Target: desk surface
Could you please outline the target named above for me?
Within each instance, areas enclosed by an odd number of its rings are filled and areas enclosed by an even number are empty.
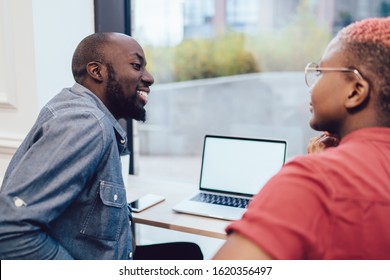
[[[131,201],[147,193],[159,194],[165,197],[164,201],[141,212],[132,214],[136,223],[143,224],[200,235],[216,238],[225,239],[226,235],[224,229],[231,221],[222,220],[186,214],[177,213],[171,209],[172,207],[193,193],[199,188],[195,185],[182,182],[168,181],[163,179],[149,178],[129,175],[126,189],[127,191],[127,200]]]

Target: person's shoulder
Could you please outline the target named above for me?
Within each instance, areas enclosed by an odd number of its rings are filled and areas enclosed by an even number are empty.
[[[312,154],[300,155],[293,158],[288,161],[285,165],[286,167],[289,166],[306,170],[309,172],[315,172],[319,170],[327,170],[335,168],[335,166],[338,166],[344,162],[343,158],[344,158],[342,149],[336,147],[334,148],[329,148],[325,151],[320,153]]]
[[[104,119],[105,114],[99,107],[96,100],[90,95],[83,93],[74,92],[69,88],[65,88],[53,98],[46,104],[45,108],[51,111],[53,115],[57,117],[66,116],[77,116],[87,118],[90,116],[98,120]]]
[[[328,157],[323,155],[326,153],[324,152],[320,153],[314,154],[308,154],[296,155],[296,156],[291,158],[288,160],[287,161],[285,165],[298,164],[302,163],[303,164],[313,164],[318,162],[322,162],[325,157]]]

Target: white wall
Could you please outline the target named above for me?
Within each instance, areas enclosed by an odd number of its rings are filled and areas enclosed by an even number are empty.
[[[39,108],[43,107],[54,94],[59,92],[62,88],[71,86],[74,82],[71,70],[71,61],[74,50],[79,42],[86,36],[94,32],[94,13],[93,0],[33,0],[33,16],[35,53],[38,95],[38,104]]]
[[[71,73],[71,58],[74,50],[80,40],[89,34],[94,33],[94,19],[93,0],[0,0],[0,178],[2,177],[12,155],[33,124],[41,107],[64,87],[69,87],[74,83]]]

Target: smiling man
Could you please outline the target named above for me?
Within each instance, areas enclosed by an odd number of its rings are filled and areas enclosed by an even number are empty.
[[[270,180],[253,200],[241,220],[235,222],[227,228],[228,238],[226,242],[216,254],[214,259],[390,259],[390,159],[390,18],[372,18],[354,23],[340,31],[328,46],[319,64],[309,63],[304,71],[311,96],[310,110],[311,114],[310,125],[313,129],[327,132],[315,141],[325,141],[329,136],[335,139],[320,147],[321,153],[314,149],[315,153],[295,158],[286,164],[279,173]]]
[[[72,63],[72,70],[76,82],[73,87],[64,89],[50,101],[41,111],[36,122],[12,159],[6,172],[0,194],[0,259],[131,259],[134,251],[125,191],[121,168],[120,155],[126,152],[126,133],[118,123],[118,118],[129,118],[145,121],[145,107],[153,78],[146,69],[146,60],[142,47],[132,38],[120,33],[96,33],[85,38],[76,48]]]
[[[146,69],[146,59],[142,47],[132,38],[123,34],[115,33],[96,33],[84,39],[77,48],[74,54],[72,64],[72,71],[76,82],[84,86],[93,92],[104,104],[116,119],[123,118],[132,118],[136,120],[145,121],[145,112],[144,105],[146,105],[149,92],[149,86],[153,84],[153,78]]]

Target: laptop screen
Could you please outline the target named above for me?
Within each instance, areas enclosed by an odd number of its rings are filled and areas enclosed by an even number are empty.
[[[219,191],[227,193],[242,194],[249,196],[256,194],[261,188],[272,176],[278,172],[285,162],[287,142],[283,140],[255,139],[219,136],[206,135],[204,141],[200,183],[200,189],[211,191]]]

